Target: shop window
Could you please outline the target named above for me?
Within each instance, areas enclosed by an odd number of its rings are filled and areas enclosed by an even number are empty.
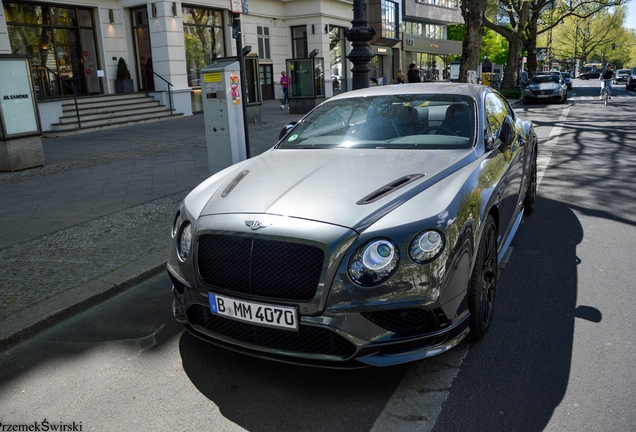
[[[183,6],[182,9],[184,40],[186,55],[186,63],[189,86],[200,86],[200,81],[199,70],[204,67],[213,63],[213,61],[226,56],[225,49],[224,33],[222,11],[212,9],[189,7]]]

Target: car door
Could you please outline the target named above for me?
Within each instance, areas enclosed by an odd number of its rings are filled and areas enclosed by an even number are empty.
[[[525,144],[516,128],[516,120],[514,112],[510,107],[507,101],[498,94],[490,92],[486,96],[486,102],[485,106],[487,127],[492,135],[492,139],[498,152],[499,163],[504,167],[501,178],[494,190],[495,200],[498,204],[499,212],[499,245],[508,236],[514,224],[519,206],[523,178],[525,154]],[[511,130],[512,136],[510,146],[502,141],[502,130],[507,119],[512,126]]]

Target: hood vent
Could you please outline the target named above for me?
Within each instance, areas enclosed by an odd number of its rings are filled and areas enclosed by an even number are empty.
[[[378,189],[357,202],[356,204],[360,205],[369,204],[374,202],[388,195],[398,189],[424,176],[424,174],[414,174],[402,177]]]
[[[221,195],[221,197],[225,198],[238,184],[249,172],[248,170],[243,170],[245,171],[240,172],[234,179],[224,190]]]

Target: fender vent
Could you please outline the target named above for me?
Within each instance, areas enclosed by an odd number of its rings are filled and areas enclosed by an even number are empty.
[[[388,195],[398,189],[424,176],[424,174],[415,174],[413,175],[408,175],[400,178],[378,189],[357,202],[356,204],[360,205],[369,204],[374,202]]]

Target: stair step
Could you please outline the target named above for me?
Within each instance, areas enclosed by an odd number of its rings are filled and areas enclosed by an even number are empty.
[[[171,117],[171,111],[163,108],[161,111],[155,112],[139,112],[134,115],[121,115],[98,118],[91,120],[84,120],[80,117],[82,128],[88,128],[98,126],[113,124],[125,123],[129,121],[137,121],[160,117]],[[56,123],[51,125],[53,131],[73,129],[78,127],[77,119],[74,121],[68,121],[64,123]]]
[[[51,130],[43,132],[43,136],[63,136],[119,127],[174,118],[182,117],[182,114],[175,114],[175,109],[171,110],[146,93],[129,93],[125,94],[90,96],[77,97],[77,106],[74,98],[62,100],[62,107],[63,113],[58,122],[51,125]],[[78,126],[77,112],[79,111],[81,127]]]
[[[184,117],[183,114],[170,115],[136,120],[123,120],[118,123],[114,123],[90,126],[92,127],[73,128],[62,130],[47,131],[43,133],[43,137],[60,137],[99,131],[102,130],[112,129],[135,125],[139,124],[156,122],[166,120],[170,120]]]
[[[114,110],[111,108],[101,108],[83,111],[80,112],[80,120],[82,124],[89,121],[93,120],[132,115],[140,113],[169,112],[169,109],[157,103],[151,103],[143,104],[140,106],[126,106],[126,109]],[[60,118],[60,122],[55,124],[77,123],[77,115],[73,112],[65,112],[63,116]]]
[[[90,105],[111,102],[123,101],[139,99],[153,98],[145,93],[130,93],[128,94],[105,95],[93,96],[86,96],[78,97],[77,100],[78,105]],[[74,99],[70,98],[62,101],[62,107],[70,106],[74,107],[75,103]]]
[[[88,114],[106,111],[112,111],[120,109],[131,109],[128,107],[143,108],[143,105],[150,106],[156,106],[160,105],[160,102],[153,99],[139,99],[141,100],[127,101],[117,101],[95,104],[77,105],[81,115],[85,113]],[[64,115],[75,115],[76,112],[75,105],[63,107],[63,111]]]

